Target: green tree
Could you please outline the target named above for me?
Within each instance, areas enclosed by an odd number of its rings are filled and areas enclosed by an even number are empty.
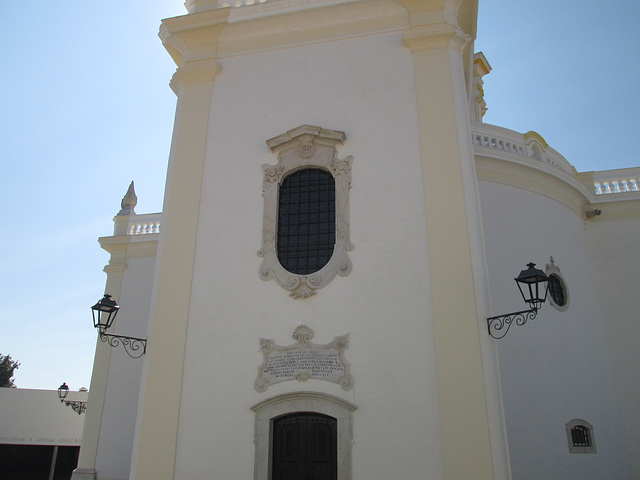
[[[13,381],[14,371],[19,368],[20,363],[16,361],[12,360],[10,354],[6,356],[0,353],[0,387],[16,388],[16,387]]]

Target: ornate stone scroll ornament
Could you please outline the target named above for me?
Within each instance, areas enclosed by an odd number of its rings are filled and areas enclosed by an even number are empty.
[[[323,129],[315,126],[303,125],[267,141],[268,145],[274,153],[278,153],[278,163],[274,165],[263,164],[263,187],[264,207],[262,247],[257,254],[263,258],[259,273],[262,280],[275,279],[278,284],[290,292],[292,298],[306,298],[316,294],[316,290],[325,286],[337,275],[346,276],[351,272],[352,267],[348,252],[354,248],[350,241],[349,224],[349,191],[351,183],[351,166],[353,158],[349,156],[343,159],[337,157],[336,145],[343,143],[346,137],[344,132]],[[334,250],[330,260],[320,270],[305,275],[293,273],[285,269],[279,261],[276,249],[279,189],[282,181],[287,175],[306,168],[319,168],[331,173],[335,182],[335,211],[336,217]]]
[[[344,351],[348,348],[349,334],[337,337],[329,344],[320,345],[309,342],[315,333],[305,325],[299,325],[294,332],[292,337],[298,342],[288,346],[279,346],[271,339],[260,338],[260,347],[264,357],[263,363],[258,368],[258,374],[254,383],[255,389],[259,392],[265,392],[270,385],[293,379],[303,382],[312,379],[324,380],[339,384],[343,390],[347,391],[353,389],[353,378],[350,373],[350,364],[344,357]]]

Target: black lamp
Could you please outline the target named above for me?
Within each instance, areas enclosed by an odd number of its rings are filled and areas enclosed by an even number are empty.
[[[530,262],[527,266],[527,270],[522,270],[515,280],[517,284],[524,301],[529,304],[532,309],[538,310],[546,300],[548,289],[548,285],[549,277],[542,271],[535,268],[535,264]]]
[[[91,307],[92,311],[94,327],[99,329],[103,332],[110,328],[117,314],[120,307],[112,298],[110,294],[105,294],[104,297]]]
[[[87,402],[79,401],[67,401],[66,398],[69,392],[69,388],[65,382],[58,389],[58,395],[60,402],[65,404],[66,406],[70,406],[74,411],[80,415],[86,412],[87,406]]]
[[[58,389],[58,396],[62,403],[62,401],[64,401],[67,396],[69,392],[69,388],[66,383],[63,383]]]
[[[487,318],[489,335],[497,339],[503,338],[508,332],[513,322],[520,326],[533,319],[537,316],[537,312],[546,300],[547,297],[549,277],[542,271],[535,268],[535,264],[531,262],[527,264],[527,269],[521,271],[515,280],[524,301],[531,306],[529,310],[521,311]]]
[[[99,337],[102,342],[106,342],[112,347],[116,347],[122,345],[129,356],[133,358],[139,358],[146,353],[146,339],[105,333],[111,327],[120,307],[112,298],[110,294],[105,294],[104,297],[91,307],[93,318],[94,327],[98,329]]]

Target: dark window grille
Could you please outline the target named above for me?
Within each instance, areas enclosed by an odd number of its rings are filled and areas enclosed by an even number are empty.
[[[549,292],[555,304],[559,306],[564,306],[566,303],[565,292],[561,280],[557,276],[553,274],[549,276],[548,287],[549,285]]]
[[[291,273],[303,275],[317,272],[330,261],[335,245],[336,214],[335,209],[335,182],[330,172],[316,168],[309,168],[297,171],[285,177],[279,189],[278,218],[277,226],[276,247],[278,258],[282,266]]]
[[[572,428],[571,429],[572,442],[574,447],[590,447],[591,443],[589,429],[586,427],[578,425]]]

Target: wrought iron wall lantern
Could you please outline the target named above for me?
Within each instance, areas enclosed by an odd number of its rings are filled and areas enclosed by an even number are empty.
[[[543,271],[536,269],[534,263],[529,263],[526,270],[521,271],[517,278],[514,279],[517,284],[523,299],[531,307],[531,309],[487,318],[489,335],[496,339],[501,339],[507,334],[512,324],[515,323],[520,326],[533,319],[537,316],[537,312],[546,300],[548,291],[548,284],[549,278]]]
[[[65,404],[66,406],[70,406],[74,411],[80,415],[86,412],[87,406],[87,402],[81,401],[75,401],[65,400],[69,392],[69,388],[65,382],[58,389],[58,395],[60,402]]]
[[[129,356],[133,358],[139,358],[146,353],[146,347],[147,341],[146,339],[106,333],[111,326],[120,308],[118,304],[113,300],[109,294],[105,294],[104,297],[91,307],[93,317],[94,327],[98,329],[99,337],[102,342],[106,342],[112,347],[116,347],[122,345]]]

